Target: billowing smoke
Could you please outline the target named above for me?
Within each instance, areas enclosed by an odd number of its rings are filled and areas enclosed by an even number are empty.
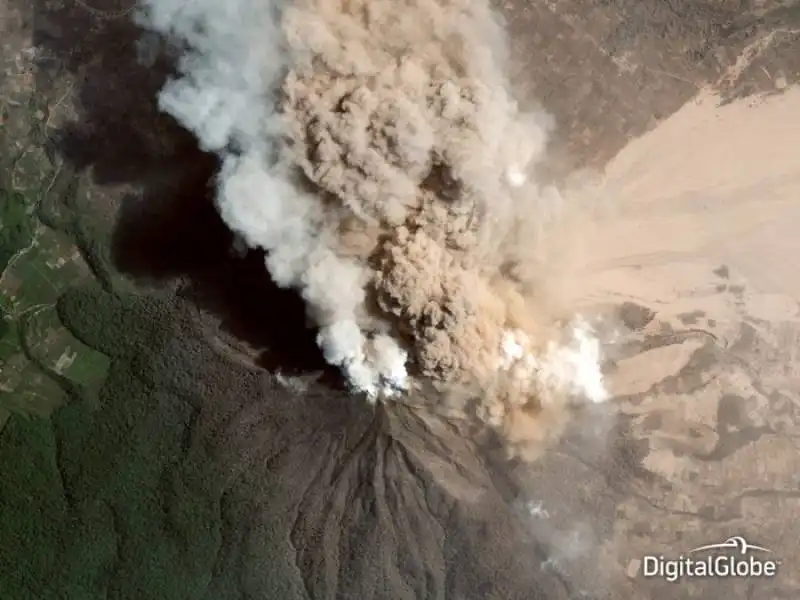
[[[372,399],[405,393],[419,380],[453,390],[451,398],[480,397],[478,413],[486,423],[511,432],[520,419],[529,420],[547,404],[576,393],[600,402],[606,395],[597,365],[599,349],[584,321],[569,322],[563,341],[535,298],[536,243],[562,201],[555,190],[538,186],[532,172],[543,156],[552,122],[538,110],[521,110],[505,78],[504,25],[484,0],[143,0],[139,22],[166,36],[182,50],[177,76],[162,90],[159,105],[197,135],[202,147],[223,157],[216,198],[221,217],[249,247],[265,249],[268,273],[278,285],[296,289],[305,301],[326,360],[340,368],[352,387]]]

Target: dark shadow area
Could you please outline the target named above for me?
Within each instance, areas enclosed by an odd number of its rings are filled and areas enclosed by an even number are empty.
[[[324,363],[315,341],[315,331],[307,327],[304,305],[295,293],[275,286],[267,274],[262,251],[250,251],[244,257],[233,251],[234,237],[221,220],[213,204],[211,182],[217,165],[213,158],[197,153],[197,160],[167,185],[153,186],[144,197],[127,196],[118,213],[112,251],[115,267],[133,279],[152,283],[179,280],[178,296],[190,301],[218,325],[223,337],[231,337],[256,350],[255,364],[269,370],[297,374],[324,372],[328,383],[341,385],[340,378]]]
[[[231,252],[233,238],[213,207],[213,178],[218,166],[216,158],[199,150],[193,136],[157,108],[157,94],[172,71],[169,55],[161,42],[136,26],[131,13],[120,3],[134,0],[95,0],[90,11],[80,3],[39,1],[36,8],[34,41],[55,64],[66,70],[77,80],[78,119],[57,130],[48,142],[78,174],[90,169],[95,184],[129,185],[136,190],[114,206],[88,206],[88,213],[97,210],[115,217],[110,256],[114,269],[135,280],[157,285],[179,281],[180,295],[191,299],[229,334],[262,353],[256,362],[267,369],[301,374],[326,370],[326,381],[341,386],[340,378],[327,368],[314,341],[315,332],[307,328],[303,305],[295,293],[278,289],[269,279],[261,254],[254,252],[242,259]]]
[[[131,11],[121,15],[122,2],[132,5],[134,0],[95,0],[92,11],[80,2],[47,2],[39,0],[34,19],[34,43],[75,78],[79,119],[55,133],[55,147],[78,169],[92,168],[96,183],[141,183],[182,158],[187,161],[198,158],[191,154],[194,146],[192,137],[159,112],[156,103],[157,92],[170,72],[170,66],[165,57],[153,54],[149,65],[140,64],[139,57],[146,47],[141,44],[142,32],[132,22]],[[108,19],[103,15],[119,15]]]

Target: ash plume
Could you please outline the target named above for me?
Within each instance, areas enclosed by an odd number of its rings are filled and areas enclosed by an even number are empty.
[[[326,360],[341,369],[353,389],[372,399],[404,393],[421,381],[436,383],[451,407],[464,409],[470,399],[480,398],[477,413],[485,423],[504,431],[511,442],[545,436],[548,428],[558,429],[559,412],[542,419],[542,408],[559,405],[557,399],[577,392],[597,401],[606,398],[597,366],[599,350],[585,323],[576,320],[562,332],[553,313],[536,299],[537,239],[562,202],[555,189],[538,187],[531,173],[543,157],[552,121],[539,110],[525,111],[517,103],[504,76],[506,35],[498,15],[482,0],[143,0],[138,18],[144,26],[168,37],[182,52],[176,77],[161,91],[160,107],[195,133],[202,147],[223,157],[215,198],[222,218],[245,244],[267,251],[266,268],[276,283],[301,293]]]

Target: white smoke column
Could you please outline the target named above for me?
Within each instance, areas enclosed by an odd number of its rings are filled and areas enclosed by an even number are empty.
[[[583,397],[594,403],[600,403],[609,399],[609,393],[605,386],[600,366],[601,358],[600,342],[586,321],[579,318],[571,325],[571,338],[566,345],[551,344],[546,355],[541,362],[541,376],[544,382],[566,391],[576,396]]]
[[[279,23],[280,3],[269,0],[143,0],[138,22],[162,34],[185,49],[178,66],[181,76],[168,82],[159,96],[159,106],[196,135],[203,150],[217,152],[223,159],[216,200],[223,221],[251,247],[260,247],[268,252],[267,267],[277,285],[299,289],[320,329],[319,340],[327,361],[342,368],[353,386],[373,397],[383,385],[389,391],[405,386],[405,353],[390,337],[378,335],[374,345],[385,355],[373,364],[367,364],[367,341],[356,319],[365,299],[364,286],[368,278],[363,266],[333,253],[320,202],[294,185],[285,165],[276,159],[275,141],[285,132],[274,110],[274,92],[279,88],[287,63]]]
[[[327,361],[341,368],[353,388],[373,398],[407,389],[407,347],[415,375],[447,384],[476,381],[497,422],[510,413],[500,410],[503,401],[530,414],[546,400],[578,395],[600,402],[606,397],[597,363],[600,347],[583,325],[577,322],[565,346],[538,339],[523,285],[530,251],[560,200],[558,193],[538,188],[529,173],[542,158],[552,122],[537,112],[521,112],[504,78],[504,31],[487,0],[142,0],[139,22],[166,36],[182,50],[178,77],[168,83],[159,96],[160,107],[195,133],[202,147],[223,157],[215,198],[221,217],[246,245],[267,251],[266,267],[276,284],[299,291],[319,332],[317,340]],[[498,381],[510,381],[496,370],[513,372],[513,390],[488,390]]]
[[[567,327],[568,336],[565,343],[549,342],[543,354],[537,356],[532,349],[532,341],[524,332],[517,330],[504,332],[500,358],[497,365],[498,370],[508,373],[524,386],[535,392],[541,400],[546,401],[555,393],[564,394],[569,397],[584,399],[596,404],[604,402],[609,399],[610,395],[605,385],[601,367],[601,345],[591,326],[582,317],[577,317]]]

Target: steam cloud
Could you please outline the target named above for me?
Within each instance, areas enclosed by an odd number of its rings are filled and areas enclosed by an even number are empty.
[[[555,189],[537,187],[531,171],[542,158],[552,123],[542,112],[520,110],[504,77],[504,26],[485,0],[143,0],[138,19],[148,28],[162,34],[184,50],[176,77],[161,91],[160,107],[195,133],[202,147],[223,157],[216,198],[222,219],[248,246],[267,250],[266,267],[277,285],[298,289],[319,332],[318,342],[328,363],[339,366],[353,388],[373,398],[405,392],[417,381],[431,381],[455,389],[480,389],[482,419],[501,428],[563,395],[578,393],[600,402],[606,395],[598,367],[599,348],[585,322],[575,321],[567,328],[565,345],[551,333],[531,299],[536,266],[535,240],[561,201]]]

